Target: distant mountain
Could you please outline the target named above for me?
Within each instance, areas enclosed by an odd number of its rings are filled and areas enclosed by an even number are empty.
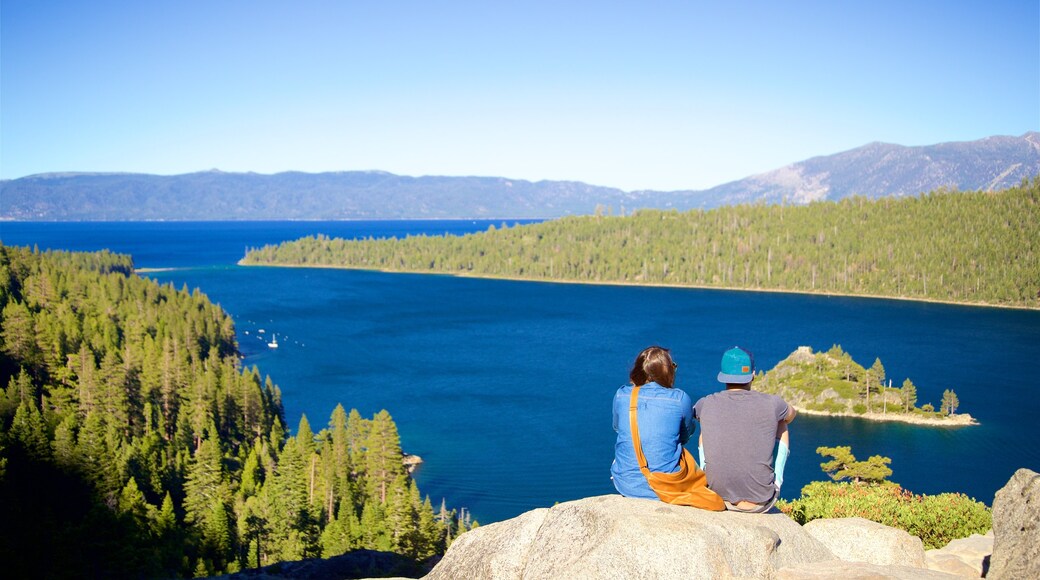
[[[253,220],[464,218],[537,218],[592,213],[597,204],[630,207],[640,196],[619,190],[574,182],[552,181],[533,182],[493,177],[406,177],[383,172],[342,172],[314,174],[293,172],[270,175],[211,171],[171,176],[82,173],[42,174],[4,182],[0,186],[0,218],[24,220]]]
[[[598,209],[615,213],[640,208],[705,208],[751,202],[800,203],[859,194],[870,197],[914,195],[942,187],[970,190],[1002,189],[1040,174],[1040,133],[1031,132],[1019,137],[992,137],[976,141],[913,147],[876,143],[834,155],[813,158],[772,171],[702,191],[626,191],[567,181],[529,181],[492,177],[401,176],[377,171],[319,173],[288,172],[270,175],[213,171],[170,176],[121,173],[62,173],[42,174],[0,182],[0,219],[69,221],[80,220],[255,220],[470,218],[545,218],[594,213]]]
[[[882,143],[873,143],[842,153],[814,158],[699,192],[717,206],[755,202],[778,203],[785,201],[800,204],[821,200],[834,200],[857,194],[872,198],[915,195],[944,187],[962,190],[999,190],[1018,184],[1023,179],[1040,175],[1040,133],[1029,132],[1020,137],[997,136],[969,142],[952,142],[929,146],[911,147]]]

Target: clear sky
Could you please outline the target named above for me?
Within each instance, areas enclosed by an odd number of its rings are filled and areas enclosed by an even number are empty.
[[[172,174],[212,169],[254,172],[380,170],[406,175],[480,175],[532,180],[573,180],[625,189],[702,189],[820,155],[828,155],[877,141],[919,146],[1040,130],[1040,2],[1033,0],[671,2],[667,1],[338,1],[150,0],[81,2],[0,0],[0,179],[63,171],[119,171]]]

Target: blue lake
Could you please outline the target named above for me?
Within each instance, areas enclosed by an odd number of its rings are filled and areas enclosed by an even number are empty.
[[[1040,451],[1035,444],[1040,382],[1033,365],[1040,360],[1040,312],[869,299],[765,293],[536,283],[342,270],[251,268],[233,266],[246,248],[317,233],[346,237],[477,232],[500,220],[433,222],[70,223],[66,224],[0,223],[0,238],[6,244],[84,250],[107,248],[134,255],[137,267],[174,269],[146,274],[162,282],[198,287],[234,317],[246,365],[256,365],[281,387],[290,428],[304,412],[316,430],[324,425],[337,402],[369,416],[385,407],[398,423],[404,449],[426,459],[416,478],[424,495],[469,509],[480,522],[496,521],[560,501],[613,492],[608,470],[612,457],[611,400],[637,352],[649,344],[667,345],[680,365],[676,384],[695,399],[719,388],[714,379],[721,351],[737,343],[753,351],[760,368],[769,369],[801,344],[824,350],[837,343],[867,367],[879,356],[895,386],[908,377],[918,386],[919,403],[939,403],[943,389],[954,388],[964,410],[982,422],[973,427],[937,428],[833,418],[800,417],[791,427],[792,448],[783,495],[794,498],[805,483],[823,478],[816,446],[851,445],[856,456],[883,455],[892,457],[893,480],[918,493],[961,491],[988,503],[1019,466],[1040,470]],[[278,336],[280,348],[272,351],[258,335],[259,328]]]

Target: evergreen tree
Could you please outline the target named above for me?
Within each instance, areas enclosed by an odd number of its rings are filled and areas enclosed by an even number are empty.
[[[157,536],[161,536],[171,532],[177,527],[177,520],[173,500],[168,490],[165,495],[160,509],[156,518],[154,530]]]
[[[208,561],[212,563],[213,570],[219,572],[225,570],[232,557],[232,537],[226,508],[221,498],[215,498],[208,510],[202,533],[203,545],[203,553]]]
[[[134,520],[141,529],[146,529],[150,527],[150,522],[159,516],[154,507],[147,503],[143,494],[139,489],[135,480],[132,476],[127,482],[120,494],[118,502],[118,508],[120,512]]]
[[[366,444],[365,459],[368,497],[382,504],[386,503],[390,487],[398,477],[404,473],[399,437],[396,426],[387,410],[382,410],[372,418]]]
[[[892,475],[892,471],[888,466],[891,462],[891,458],[875,455],[864,461],[857,461],[849,446],[839,446],[837,447],[820,447],[816,450],[818,454],[833,458],[829,461],[821,464],[821,469],[834,480],[851,479],[855,482],[879,483]]]
[[[416,556],[419,560],[424,560],[434,555],[445,551],[446,547],[443,543],[443,529],[438,523],[431,504],[429,497],[426,497],[419,511],[419,516],[418,529],[421,539],[420,546]]]
[[[40,411],[31,400],[23,400],[18,406],[10,428],[10,435],[13,441],[17,442],[32,457],[40,459],[50,458],[50,444],[46,428]]]
[[[357,547],[356,543],[358,538],[354,535],[359,524],[352,505],[345,501],[341,501],[338,509],[321,534],[322,557],[327,558],[343,554]]]
[[[940,411],[945,414],[950,415],[954,414],[959,404],[959,399],[953,390],[948,389],[944,391],[940,408]]]
[[[203,526],[210,511],[217,502],[223,504],[225,489],[225,478],[223,466],[223,457],[219,443],[211,430],[210,435],[204,439],[189,466],[184,485],[185,522],[199,526]]]
[[[80,467],[79,456],[77,452],[76,436],[77,422],[75,413],[66,416],[56,428],[52,445],[54,461],[58,466],[63,468],[67,471],[75,471]]]
[[[916,387],[909,379],[905,379],[902,388],[902,396],[904,404],[904,408],[905,412],[908,412],[915,407],[917,399],[917,394]]]
[[[386,527],[390,534],[390,542],[392,551],[414,557],[418,551],[418,514],[412,503],[409,491],[409,480],[405,474],[398,475],[387,490],[387,499],[384,509]]]
[[[248,497],[256,495],[262,482],[263,472],[260,460],[260,453],[259,449],[262,444],[260,440],[258,440],[249,448],[249,452],[242,468],[239,494],[244,497]]]
[[[380,551],[390,551],[392,546],[391,534],[386,525],[384,510],[379,502],[373,501],[367,501],[364,506],[360,520],[360,526],[362,533],[360,544],[361,548]]]

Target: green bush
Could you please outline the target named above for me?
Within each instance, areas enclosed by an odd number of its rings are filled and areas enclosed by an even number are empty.
[[[874,485],[827,482],[813,482],[803,488],[801,498],[791,501],[778,502],[778,507],[800,524],[821,518],[859,517],[904,530],[922,539],[925,549],[942,548],[954,539],[967,537],[974,533],[985,534],[992,526],[991,511],[986,505],[960,493],[946,493],[932,496],[915,494],[890,481]]]
[[[858,403],[853,406],[853,412],[857,414],[863,414],[867,412],[867,406],[861,403]]]

